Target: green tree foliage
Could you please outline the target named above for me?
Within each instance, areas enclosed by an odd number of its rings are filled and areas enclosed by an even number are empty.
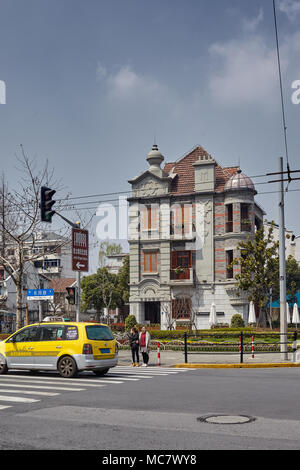
[[[110,273],[106,267],[98,268],[97,273],[84,277],[81,283],[82,293],[82,308],[85,312],[90,309],[94,309],[99,313],[105,308],[114,309],[123,305],[128,302],[129,298],[129,256],[124,258],[123,265],[118,274]]]
[[[104,267],[106,262],[106,257],[110,255],[120,254],[122,250],[122,248],[120,244],[111,243],[108,241],[104,241],[100,243],[99,251],[98,256],[100,269]]]
[[[241,315],[240,314],[236,314],[232,316],[231,321],[231,328],[243,328],[245,326],[244,321]]]
[[[106,267],[97,269],[97,273],[84,277],[81,283],[82,293],[82,308],[85,312],[89,309],[95,309],[98,313],[104,308],[108,308],[113,309],[120,305],[121,301],[121,295],[118,283],[118,276],[109,272]]]
[[[286,278],[287,296],[290,302],[296,302],[296,294],[300,289],[300,267],[295,259],[290,255],[286,261]],[[278,300],[280,296],[279,289],[279,281],[278,281],[274,288],[272,292],[273,300]],[[277,280],[279,280],[279,265],[279,259],[277,259],[274,267],[275,271],[274,275]]]
[[[118,277],[118,284],[122,301],[124,304],[129,302],[129,298],[129,255],[125,257],[123,261],[123,265],[119,272]]]
[[[274,289],[278,282],[278,270],[276,274],[276,266],[278,263],[278,242],[275,241],[273,235],[273,226],[271,225],[266,234],[263,226],[255,233],[254,237],[238,243],[238,248],[240,252],[240,256],[234,259],[232,265],[240,265],[240,273],[235,275],[236,284],[239,289],[248,293],[248,300],[258,304],[262,313],[266,315],[268,314],[266,307],[269,300],[269,296],[270,288]],[[270,326],[272,320],[269,318]]]
[[[134,315],[128,315],[125,320],[125,329],[126,331],[130,331],[137,323],[136,318]]]

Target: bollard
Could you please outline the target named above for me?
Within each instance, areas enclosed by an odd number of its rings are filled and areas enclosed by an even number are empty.
[[[252,336],[252,348],[251,346],[252,354],[252,358],[254,358],[254,336]]]
[[[160,359],[160,344],[161,343],[157,342],[157,352],[158,364],[156,365],[161,366]]]
[[[187,334],[185,331],[184,336],[184,349],[185,361],[186,365],[188,363],[188,359],[187,344]]]
[[[241,332],[240,339],[240,363],[243,363],[243,332]]]
[[[294,332],[293,349],[293,362],[296,363],[297,361],[296,355],[297,351],[297,331]]]

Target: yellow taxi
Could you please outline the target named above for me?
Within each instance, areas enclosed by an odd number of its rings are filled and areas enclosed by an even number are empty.
[[[76,376],[79,371],[90,370],[97,375],[105,375],[109,369],[116,366],[118,361],[117,352],[117,344],[109,327],[105,324],[77,322],[54,322],[50,321],[30,325],[20,329],[0,343],[0,374],[4,374],[10,369],[45,370],[57,370],[62,377],[69,378]]]

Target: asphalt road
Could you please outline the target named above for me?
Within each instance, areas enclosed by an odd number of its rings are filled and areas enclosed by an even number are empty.
[[[98,378],[89,373],[81,374],[79,378],[71,380],[62,379],[56,374],[39,374],[33,376],[24,372],[12,372],[0,378],[0,432],[0,450],[59,450],[67,449],[105,451],[114,450],[197,450],[298,449],[300,445],[299,369],[206,369],[186,370],[147,368],[132,369],[128,368],[118,368],[104,378]],[[249,416],[256,420],[242,424],[213,424],[196,420],[212,415]],[[23,398],[30,401],[11,401],[13,397],[19,400]]]

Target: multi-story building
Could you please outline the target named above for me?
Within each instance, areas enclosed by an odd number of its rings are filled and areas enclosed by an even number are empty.
[[[286,236],[285,243],[285,251],[286,259],[290,256],[292,256],[297,262],[300,266],[300,236],[296,236],[292,230],[286,229],[285,232]],[[271,222],[265,222],[264,227],[265,225],[265,231],[267,231],[269,227],[273,226],[273,236],[275,241],[279,241],[279,225]]]
[[[36,301],[27,301],[26,293],[27,289],[49,288],[51,280],[60,280],[66,278],[67,282],[73,278],[74,274],[72,270],[70,240],[67,238],[53,232],[37,232],[34,238],[29,237],[25,244],[23,252],[23,257],[28,259],[24,266],[24,272],[22,280],[22,301],[24,308],[23,316],[25,317],[25,304],[28,303],[29,317],[30,321],[37,320],[41,314],[52,312],[55,310],[55,304],[43,300],[41,305]],[[0,320],[8,315],[15,315],[16,309],[16,287],[9,274],[5,272],[4,268],[0,266],[0,311]],[[5,255],[8,260],[14,265],[14,261],[18,255],[18,248],[16,244],[6,242]],[[54,293],[55,299],[63,293],[59,291]]]
[[[72,278],[74,274],[72,270],[71,251],[71,244],[69,239],[53,232],[38,232],[33,247],[28,249],[30,249],[33,255],[37,255],[34,261],[34,265],[38,272],[38,273],[43,274],[52,279],[59,278]],[[27,244],[30,246],[30,239]]]
[[[106,255],[107,260],[107,264],[105,266],[111,274],[118,274],[123,265],[124,260],[128,255],[128,253],[117,253],[119,254]]]
[[[246,295],[240,295],[235,286],[234,277],[239,267],[232,268],[231,263],[239,253],[237,247],[239,241],[246,240],[263,222],[264,211],[255,201],[256,190],[251,179],[241,172],[239,167],[224,168],[199,145],[186,155],[173,163],[168,163],[161,167],[164,158],[155,144],[147,157],[149,168],[141,174],[128,182],[132,185],[132,195],[129,199],[130,292],[130,313],[135,315],[138,322],[160,323],[162,328],[168,328],[172,322],[190,321],[191,317],[196,328],[207,328],[209,324],[209,314],[212,303],[215,303],[219,323],[230,323],[232,315],[239,312],[246,320],[248,313],[248,303]]]

